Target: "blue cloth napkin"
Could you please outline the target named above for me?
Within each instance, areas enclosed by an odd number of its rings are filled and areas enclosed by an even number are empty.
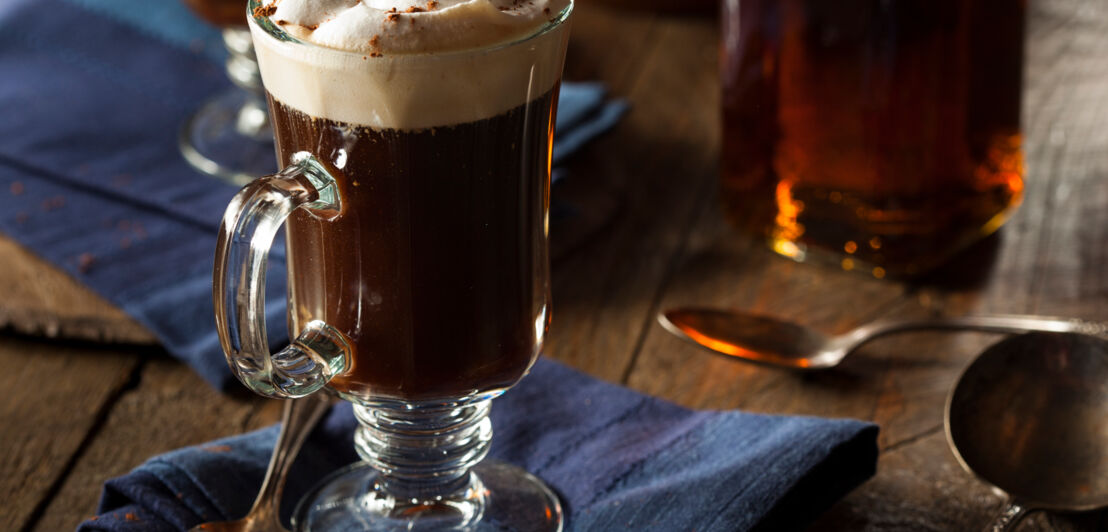
[[[6,0],[0,4],[0,110],[0,230],[69,274],[127,312],[157,336],[169,353],[186,362],[213,385],[225,390],[240,386],[230,375],[215,335],[210,291],[212,259],[220,218],[236,188],[197,173],[183,159],[176,148],[180,125],[210,96],[231,88],[220,61],[225,55],[218,33],[195,20],[179,0]],[[602,85],[565,83],[561,90],[554,158],[559,163],[589,140],[611,127],[627,108],[623,102],[609,100]],[[275,344],[285,339],[285,276],[282,243],[278,242],[272,256],[268,287],[268,321]]]
[[[875,472],[877,427],[857,421],[690,410],[589,377],[543,358],[526,379],[492,404],[494,435],[490,456],[520,465],[547,481],[562,498],[570,531],[680,531],[793,530],[800,529],[829,505]],[[242,517],[248,509],[260,485],[278,430],[274,427],[172,452],[152,459],[125,476],[107,481],[97,517],[80,525],[79,532],[181,531],[202,522]],[[317,428],[294,465],[282,504],[286,520],[297,500],[323,475],[356,460],[351,435],[356,424],[349,405],[339,405]]]

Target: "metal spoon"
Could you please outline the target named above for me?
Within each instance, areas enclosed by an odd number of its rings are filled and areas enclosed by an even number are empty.
[[[281,429],[259,493],[247,515],[241,519],[234,521],[204,523],[192,528],[189,532],[289,532],[281,525],[278,511],[281,496],[290,467],[307,437],[326,411],[332,399],[324,393],[316,393],[299,399],[287,400],[283,412]]]
[[[1077,332],[1095,335],[1108,333],[1108,324],[1087,322],[1075,319],[1011,315],[988,315],[915,319],[879,319],[842,334],[830,337],[807,327],[778,319],[735,311],[689,307],[668,310],[657,317],[661,325],[675,335],[716,352],[763,364],[805,370],[827,369],[838,365],[846,356],[865,343],[880,336],[907,330],[938,329],[973,330],[1004,333],[1037,332]]]
[[[1108,340],[1083,335],[1035,333],[1008,338],[988,348],[963,373],[947,401],[945,424],[947,437],[961,465],[981,479],[1007,492],[1010,498],[1005,509],[986,530],[996,532],[1012,529],[1029,510],[1086,511],[1108,506]]]

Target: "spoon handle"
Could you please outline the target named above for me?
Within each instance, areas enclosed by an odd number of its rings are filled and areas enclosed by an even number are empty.
[[[859,329],[858,337],[869,339],[898,331],[928,329],[955,329],[1005,333],[1036,332],[1073,332],[1091,335],[1108,335],[1108,324],[1068,318],[1021,315],[971,315],[955,317],[939,317],[920,319],[901,319],[879,320]]]
[[[994,519],[992,523],[985,528],[984,532],[1004,532],[1012,530],[1020,522],[1030,509],[1014,500],[1009,499],[1003,511]]]
[[[288,471],[308,436],[331,404],[331,398],[326,393],[318,392],[302,398],[285,400],[281,429],[261,488],[250,512],[251,516],[258,512],[268,512],[270,520],[276,523],[279,519],[278,507]]]
[[[1071,332],[1092,335],[1102,335],[1108,332],[1108,324],[1088,321],[1072,318],[1014,315],[986,315],[974,316],[970,315],[959,318],[950,318],[951,326],[958,326],[971,327],[986,331],[1003,332]]]

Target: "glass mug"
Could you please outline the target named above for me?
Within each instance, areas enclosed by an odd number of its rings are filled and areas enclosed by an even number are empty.
[[[273,172],[276,168],[272,159],[273,147],[273,135],[266,110],[265,97],[250,35],[247,29],[242,0],[183,0],[185,5],[200,18],[221,30],[224,45],[228,53],[224,71],[236,87],[213,96],[187,119],[178,133],[178,147],[186,161],[196,169],[207,174],[241,186],[263,173]]]
[[[728,217],[748,233],[767,240],[776,253],[801,261],[817,256],[880,277],[887,275],[912,276],[934,268],[971,243],[997,230],[1019,204],[1024,186],[1020,122],[1021,75],[1025,0],[845,0],[725,0],[723,6],[723,52],[721,64],[723,131],[721,194]]]
[[[514,530],[560,530],[562,515],[557,498],[540,480],[513,466],[483,460],[491,438],[489,402],[522,378],[539,355],[549,322],[548,205],[553,124],[572,4],[537,31],[517,42],[458,52],[372,57],[297,41],[264,17],[249,20],[269,98],[281,171],[246,185],[227,207],[217,246],[213,290],[219,338],[233,372],[247,387],[267,397],[292,398],[329,391],[352,403],[359,423],[354,444],[362,461],[330,475],[301,502],[293,518],[297,530],[431,530],[472,528],[491,521]],[[291,345],[271,356],[266,337],[264,289],[267,258],[275,233],[285,224]],[[351,109],[370,117],[416,117],[429,108],[432,122],[382,127],[333,119],[331,114]],[[387,93],[388,105],[341,99],[388,90],[399,83],[404,89]],[[286,102],[306,87],[317,93],[299,110]],[[479,87],[464,75],[481,72]],[[504,101],[488,101],[489,93],[504,95]],[[459,118],[480,112],[480,119]]]

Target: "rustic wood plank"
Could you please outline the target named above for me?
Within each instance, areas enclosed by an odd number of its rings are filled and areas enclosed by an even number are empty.
[[[592,3],[579,4],[575,10],[564,74],[565,80],[582,81],[603,81],[614,95],[625,95],[643,63],[649,58],[649,47],[643,46],[650,41],[656,29],[656,15],[643,11],[626,13]],[[555,183],[552,191],[550,253],[552,261],[557,263],[604,232],[619,213],[622,201],[622,186],[606,174],[597,172],[587,163],[574,166],[567,179],[562,179]],[[590,158],[588,153],[575,155],[575,159]]]
[[[250,430],[273,423],[279,419],[279,402],[266,400],[247,393],[228,395],[219,393],[178,362],[165,358],[156,358],[148,361],[143,369],[140,383],[120,398],[71,472],[33,530],[47,532],[72,529],[83,520],[94,514],[102,483],[107,479],[124,474],[153,456],[175,449]]]
[[[641,71],[643,63],[649,61],[650,42],[654,39],[657,31],[657,15],[647,11],[628,11],[616,10],[593,2],[577,2],[573,16],[571,31],[563,77],[568,80],[581,81],[602,81],[616,94],[625,95]]]
[[[5,509],[0,515],[0,530],[19,530],[33,520],[43,499],[52,496],[57,484],[63,479],[71,462],[116,396],[125,389],[138,362],[136,354],[91,347],[61,345],[10,337],[0,338],[0,366],[6,369],[0,373],[0,387],[8,398],[0,403],[0,426],[4,429],[0,442],[0,500],[4,501]]]
[[[704,214],[691,233],[686,253],[660,304],[651,311],[650,319],[660,310],[683,305],[706,305],[737,309],[795,320],[829,332],[840,332],[874,317],[903,298],[907,287],[847,272],[787,261],[765,250],[761,244],[734,233],[724,220],[714,195],[704,204]],[[878,392],[885,364],[880,361],[868,363],[852,361],[832,373],[805,375],[752,365],[708,352],[675,338],[651,320],[648,335],[628,382],[631,387],[696,408],[743,408],[749,410],[818,415],[838,414],[869,418],[874,395]],[[845,406],[844,401],[851,403],[848,414],[836,409]],[[842,312],[847,300],[853,313]],[[791,396],[786,405],[778,401]],[[811,396],[818,389],[820,396]]]
[[[555,264],[553,291],[554,319],[546,353],[603,378],[620,381],[634,354],[646,317],[660,285],[671,271],[671,256],[682,241],[697,203],[710,184],[708,168],[714,166],[714,70],[717,34],[715,20],[699,18],[669,20],[654,34],[638,36],[636,47],[620,51],[646,50],[649,55],[626,92],[615,91],[628,97],[633,109],[613,133],[593,144],[571,165],[571,179],[617,189],[622,199],[617,218],[589,243]],[[597,51],[606,49],[602,38],[581,33],[583,40],[596,41]],[[686,94],[710,95],[710,101],[688,102]],[[608,33],[622,33],[618,25],[603,30]],[[594,71],[603,76],[603,67]]]
[[[812,532],[852,530],[942,532],[954,530],[980,530],[1002,509],[1004,497],[962,471],[952,455],[946,449],[944,433],[939,431],[927,435],[908,446],[884,450],[879,466],[879,474],[862,489],[856,490],[846,501],[835,506],[811,528]],[[1073,514],[1049,514],[1040,512],[1029,516],[1016,529],[1022,531],[1086,531],[1103,530],[1108,523],[1101,513]],[[925,507],[916,503],[921,500],[930,502]]]
[[[136,344],[153,344],[157,341],[147,330],[121,311],[64,273],[23,248],[5,236],[0,235],[0,271],[6,272],[0,279],[0,293],[6,294],[0,301],[0,326],[24,334],[51,337],[63,337],[94,341]]]

